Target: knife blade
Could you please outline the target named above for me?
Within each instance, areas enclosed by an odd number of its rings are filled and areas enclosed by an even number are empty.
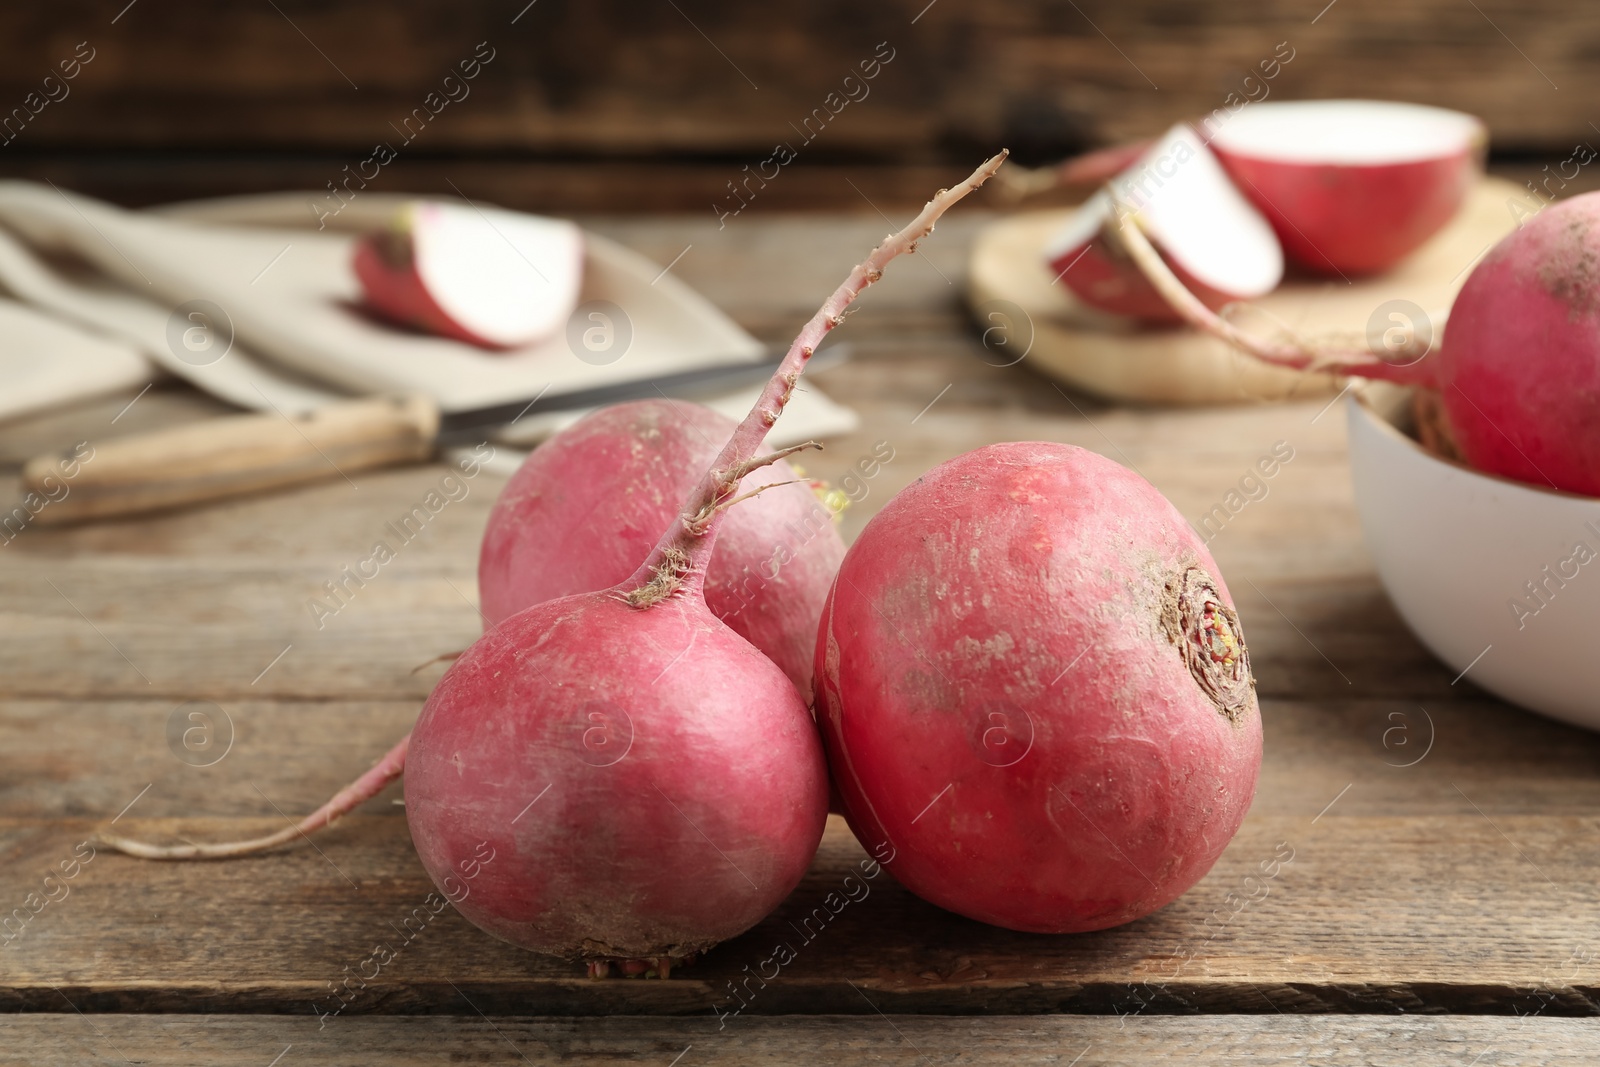
[[[762,360],[708,366],[552,395],[544,391],[531,398],[442,414],[432,398],[419,394],[339,401],[293,417],[277,412],[233,415],[89,444],[87,455],[80,448],[33,457],[22,469],[23,504],[34,523],[56,525],[177,508],[340,477],[356,471],[431,459],[440,446],[485,440],[531,414],[578,410],[653,396],[684,398],[766,382],[781,361],[783,352],[773,348]],[[813,368],[839,363],[849,355],[845,344],[821,348],[812,359]]]
[[[441,415],[438,436],[441,444],[456,444],[487,432],[507,428],[528,415],[560,411],[580,410],[655,396],[689,396],[710,390],[725,391],[763,383],[771,377],[787,352],[787,348],[770,348],[761,360],[747,363],[713,365],[653,377],[604,385],[547,396],[543,392],[526,401],[514,401]],[[838,343],[819,348],[808,363],[809,372],[825,369],[849,359],[849,343]]]

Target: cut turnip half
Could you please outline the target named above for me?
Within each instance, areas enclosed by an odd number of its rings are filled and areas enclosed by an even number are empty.
[[[1216,113],[1201,124],[1218,159],[1244,195],[1268,217],[1291,261],[1312,271],[1349,275],[1382,272],[1416,249],[1454,216],[1475,180],[1487,142],[1485,126],[1472,115],[1429,106],[1385,101],[1330,100],[1256,103],[1230,115]]]
[[[582,280],[583,242],[581,229],[571,222],[497,209],[421,201],[403,207],[390,230],[364,238],[356,247],[354,266],[371,308],[391,319],[429,332],[489,348],[513,348],[559,333],[576,305]]]
[[[1243,198],[1192,128],[1183,124],[1174,127],[1135,163],[1082,205],[1046,249],[1045,257],[1053,273],[1084,302],[1108,312],[1154,321],[1178,322],[1177,314],[1122,249],[1115,236],[1117,203],[1136,214],[1141,227],[1188,289],[1214,310],[1234,301],[1259,297],[1274,289],[1283,275],[1283,251],[1266,220]]]

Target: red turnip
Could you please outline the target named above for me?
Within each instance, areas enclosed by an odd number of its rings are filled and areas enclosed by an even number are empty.
[[[706,569],[722,520],[748,474],[802,447],[756,456],[812,353],[853,300],[896,255],[912,251],[946,209],[985,181],[1005,158],[1002,152],[953,189],[940,192],[906,228],[877,246],[802,329],[777,371],[641,567],[613,588],[534,605],[494,626],[458,658],[429,697],[412,734],[387,761],[341,795],[374,795],[405,761],[407,819],[422,863],[440,888],[467,864],[479,872],[457,908],[480,928],[523,947],[589,962],[592,974],[652,967],[658,972],[758,923],[794,888],[814,854],[827,813],[827,776],[820,739],[805,702],[784,672],[710,613],[703,596]],[[161,849],[111,839],[106,843],[149,856],[240,854],[260,843]]]
[[[487,348],[511,348],[559,333],[576,305],[583,273],[582,231],[571,222],[496,209],[420,200],[403,208],[388,231],[368,236],[356,244],[353,265],[369,306],[392,321]]]
[[[1477,176],[1487,137],[1483,123],[1468,114],[1420,105],[1385,101],[1328,100],[1256,103],[1227,116],[1208,143],[1241,192],[1268,218],[1290,260],[1321,273],[1368,274],[1385,270],[1417,248],[1455,215]]]
[[[489,627],[530,605],[572,594],[608,588],[630,576],[649,554],[686,495],[735,429],[733,421],[701,405],[664,398],[617,405],[593,413],[538,447],[505,486],[488,520],[479,561],[480,608]],[[705,580],[705,598],[713,613],[782,668],[809,702],[812,652],[821,606],[845,548],[830,515],[806,483],[778,485],[730,511],[721,526]],[[777,462],[766,481],[792,481],[797,476],[785,461]],[[755,490],[764,475],[751,474],[743,489]]]
[[[1270,363],[1301,369],[1315,369],[1390,381],[1436,391],[1441,425],[1467,463],[1480,471],[1589,496],[1600,496],[1600,193],[1589,193],[1550,206],[1500,241],[1473,270],[1454,301],[1440,344],[1430,348],[1425,329],[1391,351],[1334,351],[1256,338],[1219,317],[1184,287],[1143,234],[1135,211],[1119,211],[1117,232],[1122,245],[1188,322]]]
[[[1171,901],[1205,874],[1237,830],[1253,798],[1261,756],[1261,726],[1247,654],[1231,599],[1207,550],[1184,518],[1143,478],[1095,454],[1059,443],[1005,443],[978,449],[937,467],[889,502],[851,546],[828,599],[816,651],[817,706],[831,765],[852,828],[904,885],[927,900],[963,915],[1013,929],[1042,932],[1092,931],[1130,921]]]
[[[1179,124],[1077,210],[1045,250],[1045,258],[1053,274],[1085,303],[1112,313],[1156,321],[1179,321],[1179,316],[1107,233],[1115,224],[1114,198],[1137,205],[1160,253],[1189,288],[1210,307],[1218,308],[1232,301],[1265,295],[1278,285],[1283,271],[1282,249],[1265,219],[1236,190],[1213,156],[1190,127]]]

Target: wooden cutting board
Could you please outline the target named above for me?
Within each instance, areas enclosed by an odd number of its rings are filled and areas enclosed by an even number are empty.
[[[1263,365],[1188,327],[1147,326],[1089,308],[1053,279],[1042,250],[1072,212],[1071,208],[1016,213],[991,225],[975,241],[969,268],[968,299],[981,331],[999,327],[988,346],[997,361],[1025,358],[1037,369],[1078,388],[1115,400],[1172,405],[1206,405],[1331,394],[1342,387],[1341,378],[1304,374]],[[1238,320],[1244,327],[1266,333],[1285,328],[1304,340],[1364,344],[1369,327],[1381,331],[1401,324],[1390,312],[1416,317],[1407,305],[1421,309],[1435,334],[1472,265],[1516,224],[1508,203],[1529,200],[1525,190],[1505,180],[1483,177],[1454,221],[1394,270],[1378,277],[1348,278],[1294,274]]]

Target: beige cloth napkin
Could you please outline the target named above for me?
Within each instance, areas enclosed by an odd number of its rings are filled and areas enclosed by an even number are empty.
[[[0,298],[0,417],[0,421],[93,396],[141,386],[152,378],[152,365],[134,345],[90,331],[16,301]]]
[[[229,198],[134,212],[34,183],[0,181],[0,288],[42,312],[136,346],[161,367],[239,406],[295,412],[350,394],[419,390],[434,397],[446,412],[656,376],[662,373],[758,360],[763,346],[702,297],[651,261],[598,235],[588,234],[582,301],[605,300],[620,308],[631,326],[632,341],[621,359],[600,366],[576,358],[563,335],[508,354],[489,353],[459,342],[400,330],[369,318],[359,307],[360,290],[350,265],[353,235],[340,229],[317,230],[303,194]],[[855,416],[813,388],[797,397],[773,433],[773,445],[845,432],[856,427]],[[380,228],[407,197],[366,193],[339,216],[345,230]],[[222,357],[188,352],[179,340],[197,307],[209,329],[233,338]],[[536,440],[581,414],[565,413],[521,420],[516,440]],[[754,389],[707,399],[725,407],[756,395]],[[87,383],[102,371],[86,363],[70,368]],[[94,268],[89,273],[64,268],[61,254]]]

